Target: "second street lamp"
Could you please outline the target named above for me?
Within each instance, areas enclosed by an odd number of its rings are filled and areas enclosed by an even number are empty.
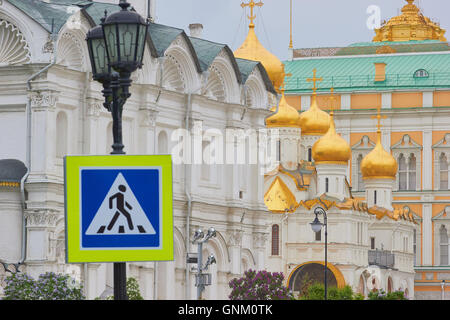
[[[131,5],[125,0],[120,0],[121,10],[110,15],[102,19],[101,25],[90,30],[86,37],[93,74],[93,79],[103,84],[104,105],[107,110],[111,112],[113,120],[113,149],[111,153],[116,155],[125,154],[122,139],[122,118],[123,106],[131,95],[128,90],[131,85],[131,73],[142,66],[148,27],[148,23],[137,12],[127,10]],[[114,267],[114,300],[127,300],[126,287],[126,262],[115,262]]]
[[[328,270],[327,263],[327,216],[326,212],[323,208],[319,207],[318,207],[313,211],[316,216],[313,222],[311,223],[310,223],[312,230],[316,233],[321,231],[323,225],[324,227],[325,225],[325,247],[324,249],[325,253],[324,274],[324,299],[327,300],[327,268]],[[318,218],[318,217],[321,213],[324,217],[324,223],[321,223]]]

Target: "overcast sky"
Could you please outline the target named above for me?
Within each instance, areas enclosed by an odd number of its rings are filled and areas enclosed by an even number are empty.
[[[388,19],[401,13],[400,9],[406,4],[406,0],[293,0],[293,14],[294,18],[293,29],[294,48],[322,47],[335,46],[346,46],[352,43],[371,41],[375,32],[367,27],[367,22],[372,15],[367,13],[368,8],[373,5],[380,7],[381,20]],[[201,23],[204,27],[203,38],[216,42],[229,45],[233,51],[239,47],[245,38],[248,30],[248,21],[241,6],[242,0],[156,0],[156,22],[184,29],[189,36],[188,24],[193,23]],[[263,0],[264,7],[254,9],[257,17],[255,21],[257,36],[264,46],[284,61],[288,56],[289,32],[289,0]],[[450,0],[415,0],[423,10],[424,15],[441,24],[444,29],[448,30],[446,37],[450,42]]]

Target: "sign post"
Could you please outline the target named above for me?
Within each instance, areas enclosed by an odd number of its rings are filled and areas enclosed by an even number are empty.
[[[116,156],[66,156],[64,162],[65,180],[66,230],[66,263],[114,262],[114,276],[122,274],[126,267],[125,262],[140,261],[173,261],[173,214],[172,191],[172,163],[170,155],[138,156],[114,155]],[[126,279],[115,279],[115,297],[120,297],[126,283]]]

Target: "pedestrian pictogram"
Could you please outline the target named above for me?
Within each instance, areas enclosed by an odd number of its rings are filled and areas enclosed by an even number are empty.
[[[172,162],[170,156],[126,156],[117,155],[113,156],[65,156],[66,233],[66,251],[68,263],[111,262],[144,261],[173,261],[173,233]]]
[[[104,235],[121,235],[144,234],[154,234],[156,233],[146,214],[137,200],[132,190],[128,184],[122,173],[118,173],[116,178],[89,226],[86,232],[87,235],[103,234]]]

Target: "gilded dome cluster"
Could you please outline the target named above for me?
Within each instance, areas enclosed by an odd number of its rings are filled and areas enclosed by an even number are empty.
[[[293,127],[300,128],[300,115],[298,111],[287,103],[284,92],[284,89],[282,89],[282,95],[281,99],[279,103],[278,110],[277,112],[266,119],[266,126],[270,128],[275,128],[275,127],[279,128],[284,127]],[[276,109],[271,109],[276,112]]]

